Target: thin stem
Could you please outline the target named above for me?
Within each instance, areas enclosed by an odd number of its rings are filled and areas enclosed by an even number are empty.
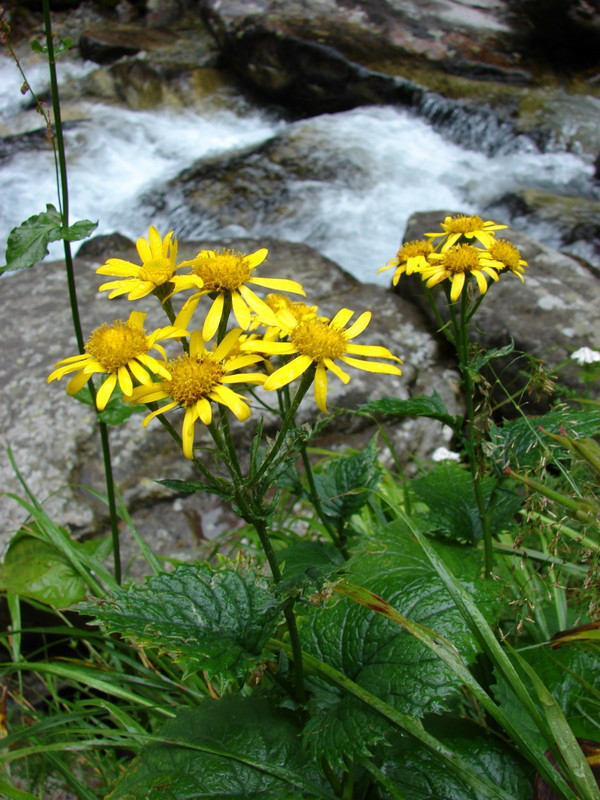
[[[69,206],[68,184],[65,149],[57,79],[49,4],[49,0],[43,0],[43,10],[54,120],[54,133],[56,141],[58,160],[59,183],[58,192],[63,227],[68,228]],[[108,426],[98,419],[102,448],[107,494],[111,524],[111,534],[113,546],[115,578],[117,583],[121,583],[121,568],[119,534],[113,475],[109,443]],[[84,354],[84,342],[78,305],[73,262],[69,240],[63,239],[65,264],[73,325],[79,351]],[[93,396],[95,396],[93,384],[90,380],[90,388]]]
[[[307,479],[311,501],[323,525],[329,534],[333,542],[339,549],[343,551],[343,543],[342,538],[333,527],[327,517],[322,507],[316,486],[312,469],[305,444],[301,449],[301,455]]]

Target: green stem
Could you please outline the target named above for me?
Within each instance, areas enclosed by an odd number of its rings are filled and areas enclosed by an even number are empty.
[[[290,638],[291,649],[293,654],[296,696],[298,703],[304,704],[306,697],[304,682],[303,657],[299,634],[294,613],[294,600],[293,597],[287,606],[283,609]],[[256,530],[270,567],[275,583],[279,583],[283,577],[264,520],[255,518],[251,521]]]
[[[469,458],[469,463],[475,497],[482,529],[484,548],[484,577],[490,577],[494,558],[491,531],[491,516],[487,511],[483,493],[481,469],[482,465],[479,457],[477,437],[475,427],[475,417],[473,397],[475,388],[471,373],[469,354],[468,321],[469,317],[467,293],[465,289],[461,294],[460,319],[459,323],[453,313],[453,323],[456,333],[456,346],[466,405],[466,439],[465,443]],[[450,307],[454,312],[454,307],[452,303]]]
[[[43,10],[54,120],[54,133],[56,140],[60,182],[58,193],[63,227],[68,228],[69,205],[68,184],[64,140],[54,52],[49,4],[49,0],[43,0]],[[115,578],[118,584],[121,580],[121,567],[118,519],[114,489],[114,483],[107,425],[98,419],[101,439],[107,494],[111,524],[111,533],[113,545]],[[69,240],[63,240],[65,257],[65,264],[73,325],[79,351],[84,354],[84,342],[78,305],[73,262]],[[90,381],[91,394],[95,397],[94,384]]]
[[[311,501],[322,523],[337,548],[343,551],[347,558],[347,553],[344,552],[343,541],[331,524],[323,510],[318,492],[316,486],[312,469],[305,444],[301,449],[301,455],[307,479]]]
[[[282,422],[281,428],[271,449],[254,475],[250,476],[246,486],[249,489],[256,485],[260,479],[268,469],[278,453],[292,424],[296,413],[301,402],[313,381],[315,371],[313,366],[303,374],[301,382]]]

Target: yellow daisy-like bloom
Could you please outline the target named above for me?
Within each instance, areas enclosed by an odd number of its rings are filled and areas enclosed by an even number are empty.
[[[135,244],[142,263],[141,266],[125,260],[117,258],[108,259],[106,263],[97,269],[97,274],[117,276],[120,280],[110,281],[101,285],[99,291],[110,290],[109,299],[128,293],[128,300],[134,300],[144,297],[152,292],[158,287],[170,282],[175,272],[178,245],[172,230],[162,239],[159,232],[154,226],[150,226],[148,240],[140,237]]]
[[[215,295],[211,307],[206,316],[202,330],[205,341],[210,340],[217,331],[224,307],[226,294],[231,296],[232,309],[239,326],[244,330],[250,328],[253,312],[268,316],[276,324],[273,313],[263,300],[254,293],[248,284],[305,295],[304,290],[298,282],[286,279],[257,278],[253,276],[254,269],[264,261],[268,253],[266,247],[248,255],[225,249],[221,251],[203,250],[192,260],[181,263],[177,269],[188,266],[193,268],[191,274],[174,276],[174,293],[191,288],[201,289],[186,300],[175,322],[186,327],[202,295],[209,294]]]
[[[147,425],[153,417],[177,407],[183,407],[185,411],[182,427],[182,445],[185,458],[193,459],[193,451],[195,424],[197,420],[208,426],[212,421],[212,400],[229,408],[240,421],[246,420],[251,412],[247,398],[231,389],[227,384],[242,383],[260,384],[264,382],[266,376],[262,373],[234,372],[262,360],[259,355],[247,353],[234,355],[242,330],[234,329],[227,334],[214,350],[207,350],[201,331],[193,331],[189,343],[189,352],[167,363],[168,377],[160,382],[136,387],[126,399],[132,403],[148,403],[166,399],[170,401],[146,416],[143,425]]]
[[[433,239],[441,237],[445,239],[442,249],[443,252],[451,247],[463,236],[468,239],[474,238],[481,242],[486,248],[490,247],[494,240],[495,231],[506,228],[506,225],[494,223],[493,221],[485,221],[478,215],[457,215],[453,217],[447,216],[441,224],[443,232],[427,233],[425,235]]]
[[[460,244],[441,252],[430,255],[428,268],[419,272],[428,289],[448,278],[451,282],[450,300],[454,302],[458,299],[469,275],[474,277],[482,294],[486,293],[488,286],[485,275],[490,276],[494,281],[498,280],[497,269],[502,269],[504,265],[490,257],[489,252],[468,244]]]
[[[303,318],[313,318],[317,316],[317,306],[309,306],[305,303],[301,301],[292,301],[286,296],[272,293],[267,295],[266,300],[266,304],[277,314],[284,310],[289,311],[295,318],[299,320]]]
[[[132,376],[143,385],[152,384],[152,373],[168,378],[170,374],[165,365],[167,357],[164,349],[157,341],[187,336],[187,331],[173,326],[168,326],[155,330],[151,335],[146,335],[143,326],[146,314],[138,311],[132,311],[127,321],[117,320],[110,324],[105,323],[92,332],[85,346],[85,353],[63,359],[56,364],[55,369],[48,377],[48,383],[65,375],[76,372],[67,385],[67,393],[76,394],[89,380],[91,375],[98,373],[109,373],[95,395],[98,410],[104,409],[118,382],[120,388],[124,395],[129,395],[133,389]],[[154,348],[163,356],[161,361],[149,355],[148,351]]]
[[[264,387],[268,390],[276,390],[293,381],[315,364],[314,392],[315,400],[320,410],[328,414],[326,402],[328,383],[327,370],[331,371],[346,385],[350,376],[341,369],[336,360],[365,371],[400,375],[402,370],[392,364],[365,361],[354,357],[359,356],[389,359],[403,363],[385,347],[353,344],[349,342],[365,330],[372,314],[364,311],[348,329],[344,329],[355,312],[343,307],[330,322],[325,318],[312,317],[297,319],[287,310],[282,310],[278,316],[280,328],[288,337],[287,341],[273,341],[249,342],[241,346],[242,350],[255,351],[270,355],[297,356],[275,371],[265,380]]]
[[[378,274],[392,267],[396,267],[392,282],[394,286],[397,284],[402,274],[406,273],[407,275],[425,268],[429,266],[427,259],[430,254],[434,252],[432,244],[427,240],[413,240],[403,244],[395,258],[391,260],[388,264],[378,270]]]
[[[490,256],[493,261],[498,262],[505,267],[518,276],[523,283],[524,281],[523,273],[524,267],[528,267],[528,262],[521,258],[520,250],[506,240],[501,239],[494,240],[488,250]]]

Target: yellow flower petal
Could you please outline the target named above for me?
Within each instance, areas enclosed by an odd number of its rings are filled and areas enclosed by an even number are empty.
[[[216,386],[211,394],[216,397],[218,402],[227,406],[241,422],[250,418],[251,410],[243,397],[226,386],[220,384]]]
[[[451,294],[450,296],[452,301],[455,302],[459,297],[464,285],[465,281],[465,274],[463,271],[462,273],[458,273],[452,276],[451,280],[452,284]]]
[[[253,277],[249,279],[248,283],[252,283],[265,288],[294,293],[306,296],[306,292],[300,283],[296,281],[288,279],[287,279]]]
[[[264,388],[268,390],[275,390],[289,383],[297,378],[311,366],[313,359],[306,355],[300,355],[271,374],[264,383]]]
[[[157,409],[146,415],[143,421],[143,427],[147,427],[150,421],[155,417],[171,409],[178,404],[174,401]]]
[[[364,371],[398,375],[402,374],[401,370],[394,365],[377,362],[363,361],[348,356],[344,356],[340,359],[349,365]]]
[[[341,369],[333,360],[326,358],[323,362],[326,367],[330,370],[345,384],[349,383],[350,376]]]
[[[367,311],[362,313],[354,323],[345,332],[346,338],[349,339],[355,338],[358,335],[363,332],[368,325],[371,319],[371,312]]]
[[[250,326],[252,318],[250,310],[240,294],[237,291],[232,293],[231,297],[232,301],[232,310],[238,324],[242,330],[247,330]]]
[[[117,373],[111,373],[99,388],[96,395],[96,403],[97,407],[100,411],[105,408],[112,394],[117,383]]]
[[[123,367],[119,367],[117,374],[119,386],[123,394],[126,395],[130,394],[133,389],[133,385],[130,374],[126,366],[121,366]]]
[[[198,417],[198,412],[195,404],[187,407],[186,409],[182,426],[182,447],[184,456],[189,459],[193,459],[194,429],[196,420]]]
[[[205,398],[201,398],[197,401],[196,405],[198,416],[203,423],[203,424],[208,425],[212,422],[212,408],[210,402]]]
[[[205,319],[202,331],[203,337],[206,342],[213,338],[217,331],[221,320],[224,303],[224,293],[220,292],[215,299],[210,308]]]
[[[330,323],[330,327],[341,328],[345,327],[345,326],[352,317],[354,313],[353,311],[347,308],[342,308],[337,312],[333,318]]]
[[[67,385],[66,390],[69,395],[75,395],[86,385],[90,378],[90,376],[83,373],[79,373],[72,378]]]
[[[315,401],[318,407],[322,412],[327,414],[328,410],[326,404],[328,382],[326,370],[322,364],[318,364],[315,371],[314,388],[314,393]]]

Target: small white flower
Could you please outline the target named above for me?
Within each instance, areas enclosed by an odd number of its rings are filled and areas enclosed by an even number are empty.
[[[586,346],[584,346],[573,352],[570,357],[572,360],[581,365],[589,364],[600,361],[600,352],[592,349]]]
[[[443,446],[440,446],[434,450],[431,456],[432,460],[436,462],[440,462],[446,460],[456,461],[460,461],[461,458],[459,453],[450,450]]]

